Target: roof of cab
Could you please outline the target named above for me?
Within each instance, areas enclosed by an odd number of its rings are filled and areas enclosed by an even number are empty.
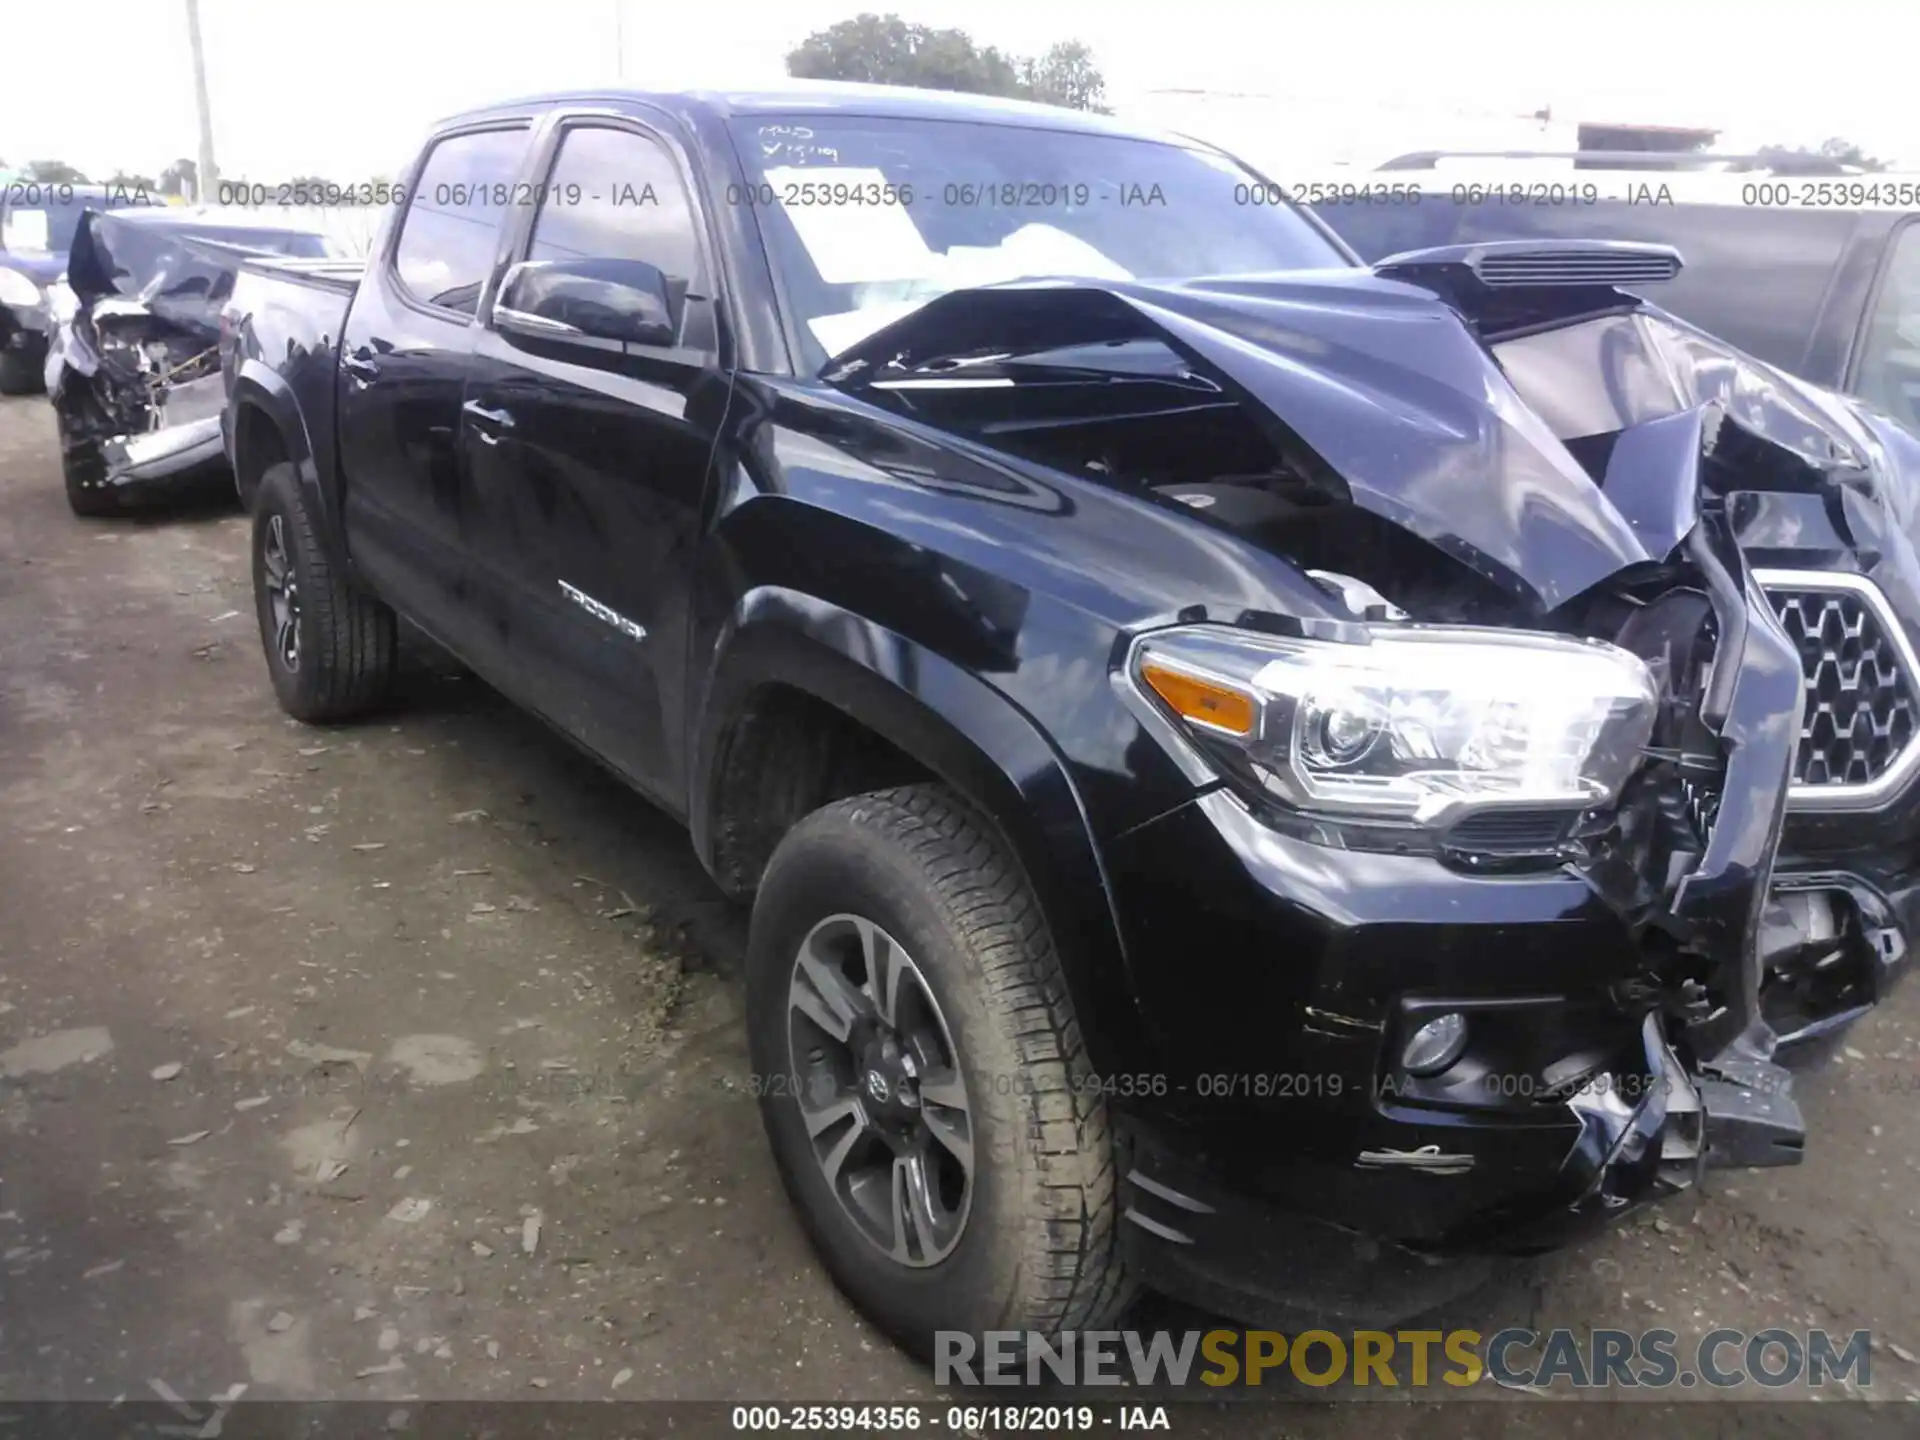
[[[792,81],[780,86],[663,91],[603,88],[526,96],[446,118],[434,127],[567,105],[638,103],[687,119],[701,113],[723,119],[759,115],[830,114],[887,119],[923,119],[990,123],[1108,135],[1173,144],[1191,144],[1178,137],[1089,112],[993,96],[841,81]]]

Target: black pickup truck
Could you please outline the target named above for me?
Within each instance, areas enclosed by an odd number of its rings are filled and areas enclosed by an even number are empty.
[[[748,94],[577,93],[507,103],[437,128],[362,276],[245,264],[225,319],[226,440],[251,517],[258,616],[274,691],[292,716],[336,723],[383,702],[402,615],[685,822],[717,884],[751,903],[748,1035],[770,1146],[801,1218],[840,1286],[903,1343],[926,1355],[937,1331],[1097,1326],[1142,1282],[1243,1314],[1408,1315],[1479,1278],[1487,1255],[1545,1250],[1693,1180],[1700,1165],[1795,1163],[1804,1129],[1774,1047],[1859,1013],[1903,961],[1915,898],[1915,441],[1844,402],[1761,367],[1622,290],[1672,277],[1681,258],[1657,247],[1578,243],[1429,251],[1368,269],[1305,212],[1235,203],[1257,179],[1224,155],[1076,112],[858,85]]]

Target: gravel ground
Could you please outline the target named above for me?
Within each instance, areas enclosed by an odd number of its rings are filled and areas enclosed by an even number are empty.
[[[241,516],[219,500],[122,520],[82,523],[66,510],[45,401],[0,400],[0,1301],[0,1401],[215,1396],[243,1383],[250,1398],[935,1399],[931,1378],[863,1323],[822,1277],[779,1191],[748,1091],[738,975],[746,921],[704,878],[681,830],[478,683],[425,654],[410,655],[400,704],[379,721],[322,732],[280,716],[258,655]],[[1460,1305],[1436,1324],[1592,1327],[1872,1329],[1875,1399],[1920,1399],[1920,1240],[1915,1223],[1918,990],[1908,987],[1799,1084],[1813,1135],[1802,1169],[1711,1176],[1707,1187]],[[1601,1433],[1609,1417],[1653,1412],[1509,1403],[1406,1413],[1407,1434]],[[1687,1433],[1815,1433],[1831,1405],[1687,1407]],[[1306,1390],[1283,1414],[1288,1433],[1376,1435],[1382,1412]],[[1272,1409],[1179,1412],[1177,1433],[1276,1434]],[[1141,1324],[1211,1323],[1150,1302]]]

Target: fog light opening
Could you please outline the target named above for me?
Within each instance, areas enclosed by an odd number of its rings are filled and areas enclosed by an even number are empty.
[[[1401,1059],[1402,1068],[1413,1077],[1430,1077],[1445,1071],[1457,1061],[1465,1048],[1467,1037],[1467,1020],[1460,1012],[1447,1012],[1423,1024],[1413,1032],[1406,1042]]]

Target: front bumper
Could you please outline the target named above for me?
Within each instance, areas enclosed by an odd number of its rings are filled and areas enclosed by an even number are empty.
[[[1792,1163],[1798,1159],[1798,1117],[1787,1088],[1756,1097],[1748,1085],[1693,1077],[1671,1049],[1655,1016],[1643,1022],[1641,1059],[1636,1067],[1583,1090],[1568,1106],[1578,1125],[1570,1141],[1549,1129],[1510,1132],[1498,1150],[1508,1175],[1493,1176],[1494,1154],[1448,1141],[1408,1150],[1360,1152],[1371,1201],[1420,1210],[1449,1193],[1476,1193],[1490,1205],[1443,1249],[1364,1233],[1326,1215],[1303,1215],[1220,1179],[1220,1169],[1167,1131],[1135,1115],[1122,1122],[1124,1244],[1133,1268],[1155,1288],[1197,1305],[1283,1326],[1305,1315],[1356,1325],[1390,1325],[1436,1308],[1490,1279],[1501,1258],[1557,1249],[1619,1219],[1632,1208],[1692,1186],[1707,1158],[1706,1129],[1742,1136],[1744,1164]],[[1464,1184],[1485,1159],[1492,1184]],[[1760,1146],[1785,1141],[1783,1152],[1769,1157]],[[1756,1103],[1766,1112],[1766,1124],[1752,1123]]]
[[[1721,661],[1701,703],[1718,733],[1726,768],[1701,852],[1684,874],[1647,875],[1613,858],[1530,873],[1471,873],[1433,856],[1343,849],[1276,830],[1221,788],[1113,842],[1107,857],[1135,995],[1156,1036],[1160,1068],[1113,1088],[1126,1142],[1126,1234],[1143,1274],[1163,1288],[1217,1308],[1256,1314],[1272,1304],[1382,1323],[1427,1309],[1484,1274],[1484,1257],[1549,1250],[1689,1182],[1702,1164],[1792,1164],[1800,1158],[1800,1118],[1761,1021],[1761,942],[1802,698],[1798,658],[1756,590],[1735,581],[1738,565],[1719,571]],[[1410,1076],[1398,1060],[1418,1023],[1443,1010],[1468,1016],[1467,1049],[1438,1077]]]
[[[107,484],[122,489],[173,477],[225,459],[219,417],[215,415],[136,435],[117,436],[102,442]]]
[[[65,377],[51,389],[62,424],[62,442],[69,455],[69,469],[83,477],[80,483],[129,496],[146,489],[162,492],[172,483],[226,461],[222,431],[224,399],[221,377],[217,374],[173,385],[164,392],[160,402],[144,412],[148,428],[115,434],[98,404],[73,403],[64,392]],[[82,382],[96,385],[104,383],[95,376]]]

